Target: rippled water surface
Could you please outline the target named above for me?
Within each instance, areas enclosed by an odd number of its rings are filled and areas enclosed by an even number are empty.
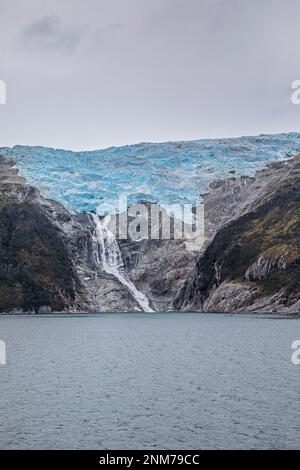
[[[291,343],[300,337],[300,322],[296,319],[278,317],[177,314],[108,314],[91,316],[19,317],[0,317],[0,337],[7,344],[7,366],[0,366],[0,430],[0,448],[87,448],[91,449],[178,448],[300,448],[300,366],[294,366],[291,361]]]

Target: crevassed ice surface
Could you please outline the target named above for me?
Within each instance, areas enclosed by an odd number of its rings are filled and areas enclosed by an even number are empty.
[[[0,154],[15,159],[22,173],[30,183],[38,187],[44,195],[60,201],[73,212],[89,211],[108,212],[115,207],[120,193],[127,193],[129,204],[143,200],[158,202],[162,204],[187,203],[195,203],[213,180],[230,176],[234,172],[238,175],[254,175],[256,171],[264,167],[267,162],[281,159],[300,152],[300,133],[289,134],[265,135],[227,139],[203,140],[184,142],[147,143],[87,152],[77,152],[41,147],[16,146],[12,148],[0,148]]]

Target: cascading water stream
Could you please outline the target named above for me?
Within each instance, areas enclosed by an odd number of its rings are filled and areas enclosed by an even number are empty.
[[[104,271],[116,277],[131,293],[144,312],[155,312],[149,305],[149,300],[146,295],[139,291],[130,279],[125,270],[121,252],[117,241],[112,233],[107,229],[107,220],[106,218],[101,221],[97,215],[92,213],[91,215],[95,225],[95,229],[93,233],[93,239],[95,246],[95,260],[97,264],[102,266]],[[101,259],[98,257],[100,253]]]

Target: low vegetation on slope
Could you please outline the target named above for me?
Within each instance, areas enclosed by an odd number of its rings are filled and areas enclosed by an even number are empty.
[[[75,276],[72,264],[66,248],[57,228],[51,223],[38,204],[33,201],[20,201],[2,190],[0,194],[0,297],[0,312],[6,312],[20,310],[37,312],[46,307],[55,311],[61,311],[67,309],[73,304],[75,293]]]
[[[267,191],[261,199],[254,204],[252,210],[225,225],[217,234],[202,256],[198,260],[193,274],[185,284],[175,301],[175,308],[189,308],[197,310],[205,310],[209,304],[209,311],[233,311],[237,309],[246,311],[261,298],[273,298],[277,295],[276,307],[278,312],[278,302],[284,307],[291,308],[299,302],[300,284],[300,190],[299,177],[296,167],[290,178],[282,179],[280,183]],[[244,303],[233,298],[232,301],[226,298],[233,284],[238,285],[239,289],[252,294],[244,296]],[[222,287],[222,302],[215,292]],[[237,298],[238,289],[234,293]],[[272,310],[269,305],[267,311]],[[298,311],[298,305],[294,313]]]

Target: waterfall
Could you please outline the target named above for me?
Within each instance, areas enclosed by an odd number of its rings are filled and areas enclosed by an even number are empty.
[[[149,300],[146,295],[139,291],[130,279],[128,274],[125,269],[120,249],[117,241],[112,233],[107,229],[108,221],[107,217],[101,221],[97,214],[91,214],[92,217],[95,224],[95,229],[93,233],[93,239],[96,248],[94,252],[97,265],[101,266],[103,270],[117,278],[131,293],[144,312],[154,312],[149,305]]]

